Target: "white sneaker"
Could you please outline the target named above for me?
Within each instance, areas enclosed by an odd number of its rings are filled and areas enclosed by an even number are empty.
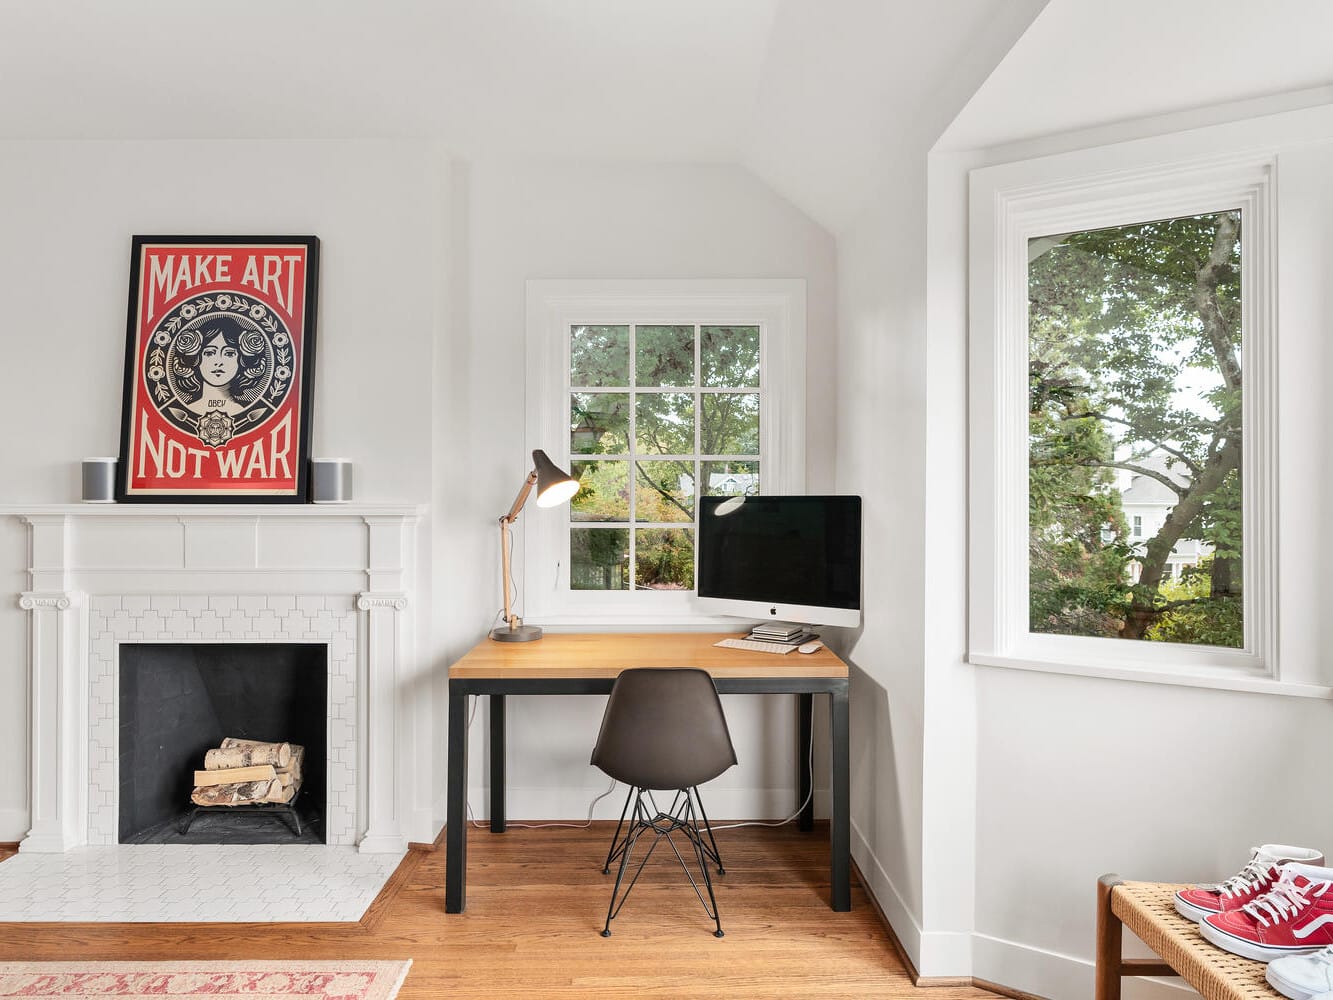
[[[1333,997],[1333,944],[1311,954],[1282,956],[1268,963],[1266,971],[1266,979],[1273,988],[1292,1000],[1320,1000],[1324,997]]]

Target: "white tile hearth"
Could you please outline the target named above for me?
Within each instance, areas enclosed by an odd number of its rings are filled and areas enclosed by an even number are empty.
[[[81,848],[58,854],[18,854],[0,864],[0,922],[354,922],[359,920],[401,861],[402,854],[360,853],[353,847],[284,845],[137,845]]]

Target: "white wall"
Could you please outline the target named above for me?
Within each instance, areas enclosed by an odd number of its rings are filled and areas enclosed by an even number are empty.
[[[462,653],[494,625],[501,599],[496,519],[510,504],[528,468],[524,413],[525,280],[535,278],[660,278],[799,277],[807,280],[808,326],[807,419],[807,486],[811,491],[832,488],[834,455],[835,251],[831,236],[741,167],[484,161],[455,165],[450,207],[451,273],[458,284],[451,313],[458,332],[437,388],[448,410],[451,472],[460,479],[449,489],[447,553],[438,554],[450,569],[438,575],[443,612],[454,622],[444,646],[449,657]],[[584,818],[589,801],[608,783],[588,762],[604,699],[509,698],[508,812],[511,819]],[[794,739],[792,699],[728,697],[726,706],[741,765],[710,785],[708,807],[711,818],[782,814],[791,807]],[[486,709],[481,706],[473,722],[469,800],[475,816],[487,815],[487,777],[481,765]],[[516,553],[528,521],[554,514],[528,505],[516,526]],[[622,803],[619,795],[604,800],[597,815],[615,818]]]
[[[0,441],[0,503],[77,501],[81,457],[118,454],[131,235],[135,234],[312,233],[322,238],[312,454],[349,456],[355,461],[355,492],[359,499],[427,504],[431,496],[431,354],[434,342],[438,163],[422,144],[371,142],[57,142],[0,142],[0,292],[9,428]],[[26,614],[18,610],[15,595],[27,586],[24,529],[13,518],[0,521],[0,656],[0,817],[0,842],[19,840],[27,831],[27,743]],[[409,799],[409,838],[430,840],[429,763]],[[429,762],[428,736],[430,699],[412,702],[407,738],[412,752]],[[430,607],[430,580],[424,577],[419,592],[424,606]],[[422,528],[422,552],[429,551],[430,526]]]
[[[919,955],[922,899],[922,760],[924,731],[923,596],[920,577],[924,561],[922,526],[925,509],[923,481],[925,357],[920,337],[926,268],[921,239],[925,234],[924,161],[903,163],[892,187],[856,229],[839,240],[839,386],[838,491],[863,496],[864,624],[851,650],[852,814],[853,855],[910,954]]]
[[[886,190],[856,228],[839,239],[840,291],[838,490],[864,496],[865,623],[852,649],[852,853],[917,969],[926,977],[969,975],[973,893],[974,746],[971,673],[962,663],[966,608],[950,591],[965,575],[964,535],[956,521],[965,517],[965,449],[952,439],[965,424],[966,406],[927,394],[937,368],[959,365],[960,347],[927,334],[939,310],[955,308],[965,284],[938,289],[926,263],[957,250],[957,240],[927,246],[927,210],[936,200],[927,187],[927,157],[924,151],[899,163]]]
[[[1333,719],[1325,700],[976,667],[976,831],[974,975],[1054,999],[1090,995],[1094,934],[1093,887],[1098,875],[1112,870],[1127,878],[1172,881],[1212,880],[1239,869],[1252,845],[1277,841],[1333,850],[1333,803],[1316,791],[1324,784],[1324,741]],[[931,184],[954,189],[954,198],[931,216],[932,232],[955,226],[969,164],[1021,160],[1040,153],[1089,148],[1098,170],[1127,165],[1146,155],[1194,155],[1277,148],[1278,158],[1279,555],[1283,676],[1328,681],[1326,609],[1332,586],[1320,571],[1331,538],[1321,524],[1330,499],[1327,392],[1333,359],[1327,349],[1330,281],[1333,277],[1333,200],[1326,181],[1333,169],[1332,106],[1193,131],[1177,119],[1172,133],[1136,145],[1099,148],[1097,132],[934,160]],[[929,374],[929,395],[966,405],[965,324],[960,310],[949,321],[931,325],[930,339],[955,345],[958,360]],[[1137,983],[1125,987],[1129,997],[1164,993],[1160,985]],[[960,586],[935,592],[945,603],[962,604],[967,592]],[[955,280],[967,263],[954,254],[939,280]],[[940,444],[965,448],[966,434],[960,427]],[[1160,129],[1160,122],[1143,122],[1142,135]],[[937,778],[928,766],[927,786]]]
[[[130,237],[134,233],[316,233],[322,242],[312,453],[352,457],[357,499],[432,504],[421,538],[420,676],[409,679],[407,747],[424,762],[421,785],[409,791],[409,837],[430,840],[442,821],[444,718],[447,664],[486,634],[500,601],[494,519],[510,503],[525,471],[523,395],[524,281],[531,277],[801,277],[807,280],[809,342],[807,480],[811,490],[832,487],[835,257],[832,237],[741,168],[452,162],[431,144],[375,142],[11,142],[0,146],[0,216],[7,220],[0,259],[13,431],[0,443],[0,503],[77,500],[79,458],[117,453]],[[582,816],[598,777],[586,765],[600,707],[594,700],[517,700],[511,711],[511,817]],[[791,699],[741,699],[728,706],[742,762],[710,800],[715,816],[770,814],[791,803]],[[26,618],[14,604],[0,608],[0,753],[15,764],[0,774],[0,841],[21,839],[27,828]],[[13,595],[26,587],[24,529],[8,519],[0,524],[0,585]],[[472,801],[484,815],[484,768],[475,766]]]

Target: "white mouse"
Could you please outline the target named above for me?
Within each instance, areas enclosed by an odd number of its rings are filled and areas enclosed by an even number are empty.
[[[825,645],[821,641],[815,640],[803,644],[798,647],[798,652],[804,654],[814,653]]]

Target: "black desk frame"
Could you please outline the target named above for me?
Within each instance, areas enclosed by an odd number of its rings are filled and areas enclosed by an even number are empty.
[[[466,847],[468,822],[466,811],[468,768],[468,695],[487,695],[490,700],[490,828],[493,833],[505,833],[505,699],[507,695],[609,695],[614,678],[488,678],[466,677],[449,681],[446,843],[446,913],[462,913],[466,905]],[[798,774],[797,805],[804,804],[798,819],[800,830],[812,830],[814,814],[811,790],[810,749],[813,737],[813,698],[817,693],[830,696],[831,801],[830,836],[830,907],[837,912],[850,911],[849,705],[847,677],[714,677],[720,694],[797,694],[797,766]]]

